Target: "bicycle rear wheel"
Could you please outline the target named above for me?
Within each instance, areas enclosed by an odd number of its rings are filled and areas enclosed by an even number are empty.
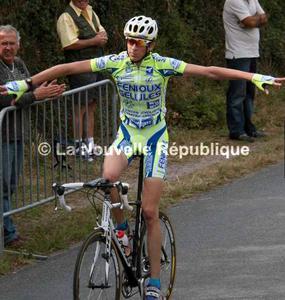
[[[161,283],[161,289],[164,296],[169,299],[171,295],[175,279],[176,269],[176,251],[174,234],[172,226],[169,219],[165,213],[161,212],[159,214],[161,234],[161,239],[162,243],[161,248],[161,273],[160,277]],[[145,225],[142,236],[141,259],[142,276],[146,277],[150,277],[150,267],[148,255],[147,250],[147,239]]]
[[[161,283],[163,295],[165,295],[168,300],[171,295],[175,279],[176,269],[176,251],[174,234],[172,226],[169,219],[166,214],[160,212],[160,216],[161,235],[162,239],[161,254]]]
[[[110,256],[108,257],[106,246],[106,238],[105,238],[102,230],[96,230],[91,234],[90,234],[84,242],[78,254],[74,272],[73,289],[74,300],[98,299],[115,300],[113,299],[120,300],[121,286],[120,265],[116,248],[112,241],[111,245]]]

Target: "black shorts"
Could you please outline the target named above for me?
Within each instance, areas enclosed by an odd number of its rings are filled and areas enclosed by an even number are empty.
[[[94,73],[90,72],[92,73],[87,73],[72,75],[68,76],[69,83],[70,87],[70,89],[74,89],[80,87],[99,81],[103,80],[103,76],[99,73]],[[81,104],[81,105],[85,105],[86,101],[86,97],[89,104],[90,103],[97,99],[99,97],[98,88],[97,86],[96,88],[92,88],[87,90],[87,92],[83,92],[77,93],[74,96],[75,103],[76,105],[79,100],[79,94],[81,94],[80,100]]]

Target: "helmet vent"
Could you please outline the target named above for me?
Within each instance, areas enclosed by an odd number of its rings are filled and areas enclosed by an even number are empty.
[[[157,24],[156,21],[148,17],[142,16],[138,16],[129,20],[126,24],[124,30],[124,34],[127,39],[129,37],[143,39],[148,41],[152,41],[156,40],[158,32]]]

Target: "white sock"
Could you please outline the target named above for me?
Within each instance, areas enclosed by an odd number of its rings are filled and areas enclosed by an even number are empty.
[[[87,143],[90,144],[90,143],[94,144],[94,137],[88,137],[87,139]]]

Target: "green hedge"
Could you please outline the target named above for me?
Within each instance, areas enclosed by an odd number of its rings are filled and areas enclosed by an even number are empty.
[[[180,58],[188,62],[206,65],[224,65],[224,32],[222,18],[223,0],[159,0],[154,1],[144,0],[139,1],[121,0],[102,0],[100,1],[90,1],[98,15],[109,36],[109,41],[105,51],[109,53],[119,52],[124,49],[125,45],[123,34],[123,28],[126,21],[135,15],[143,14],[155,18],[159,25],[159,37],[156,50],[162,54]],[[20,54],[29,67],[32,74],[58,63],[63,62],[63,57],[56,31],[56,21],[68,1],[52,0],[48,1],[44,0],[1,0],[0,24],[13,24],[20,32],[22,37]],[[201,127],[220,123],[220,116],[224,114],[224,91],[226,84],[216,83],[193,80],[183,84],[175,80],[170,89],[169,100],[169,107],[176,117],[174,119],[170,113],[170,121],[177,122],[177,112],[180,117],[180,125],[191,127]],[[285,41],[284,37],[285,27],[284,13],[285,1],[260,0],[261,4],[269,15],[269,25],[261,30],[261,61],[260,70],[267,73],[282,74],[284,69],[285,61]]]

